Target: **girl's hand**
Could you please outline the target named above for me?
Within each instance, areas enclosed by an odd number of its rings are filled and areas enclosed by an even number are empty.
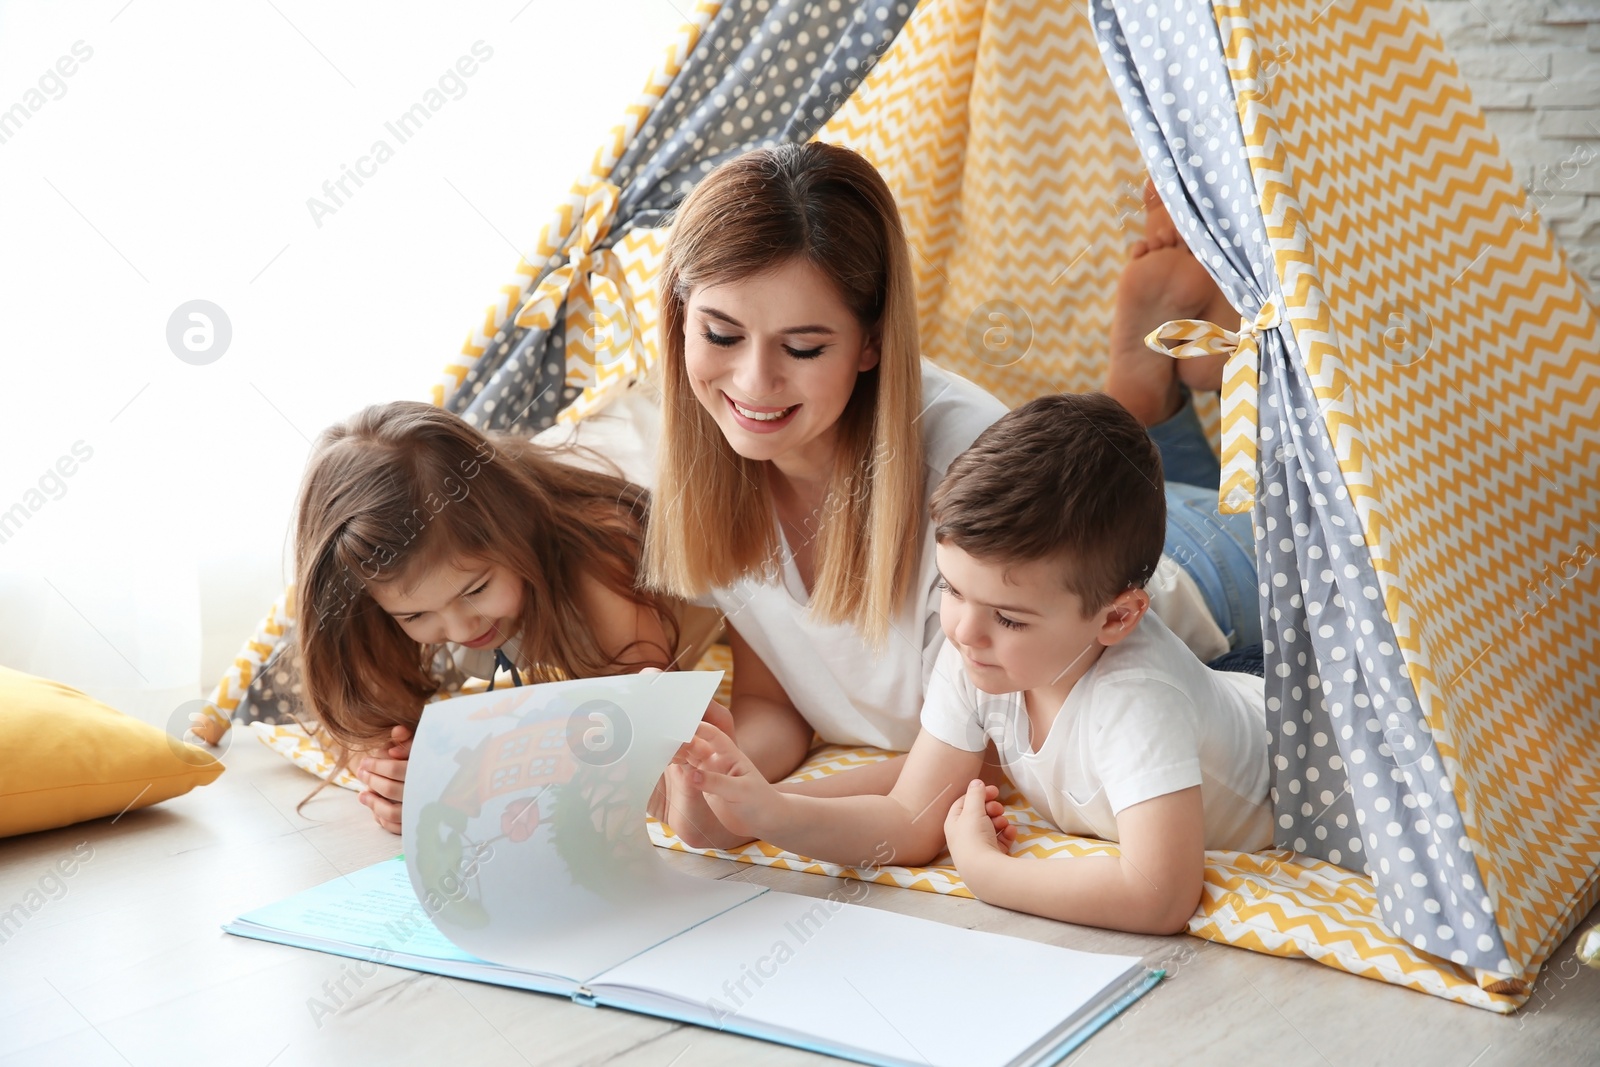
[[[401,832],[402,803],[406,771],[414,733],[406,726],[394,726],[391,731],[391,742],[387,752],[388,758],[367,757],[360,760],[355,776],[367,787],[359,796],[359,801],[370,808],[378,824],[395,835]]]
[[[983,783],[981,779],[973,779],[969,784],[966,793],[954,800],[945,821],[946,842],[954,863],[966,879],[970,869],[992,861],[997,857],[1009,857],[1009,844],[1015,840],[1016,830],[1006,817],[1003,805],[999,803],[997,787]]]
[[[739,835],[760,836],[782,818],[788,798],[774,787],[724,732],[708,722],[702,722],[692,740],[683,746],[674,763],[687,768],[687,785],[703,793],[710,809],[725,828]]]

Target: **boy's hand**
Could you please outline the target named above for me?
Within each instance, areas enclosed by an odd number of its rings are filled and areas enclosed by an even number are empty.
[[[711,810],[729,831],[750,836],[763,836],[782,816],[788,798],[774,787],[724,732],[708,722],[701,722],[694,738],[683,746],[675,760],[688,768],[687,783],[703,793]]]
[[[946,842],[953,861],[965,880],[971,876],[967,872],[991,861],[996,857],[1009,857],[1009,844],[1016,838],[1016,831],[1007,818],[1003,806],[998,800],[998,787],[986,784],[980,779],[973,779],[969,784],[966,793],[954,800],[945,821]]]
[[[392,833],[400,834],[404,785],[413,736],[412,730],[404,726],[394,726],[391,731],[391,740],[386,759],[370,757],[362,758],[355,772],[356,777],[367,787],[359,796],[359,801],[370,808],[378,824]]]
[[[693,770],[685,763],[674,762],[668,765],[653,795],[650,813],[668,826],[684,844],[692,848],[733,849],[748,842],[752,835],[736,832],[725,826],[711,807],[705,794],[689,781]]]

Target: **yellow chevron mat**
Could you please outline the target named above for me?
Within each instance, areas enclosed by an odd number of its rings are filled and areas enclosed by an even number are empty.
[[[1251,854],[1229,851],[1207,852],[1203,903],[1189,922],[1188,933],[1205,939],[1284,957],[1305,957],[1344,971],[1500,1013],[1512,1013],[1528,999],[1528,992],[1494,993],[1480,988],[1473,970],[1422,954],[1392,936],[1382,925],[1371,880],[1349,870],[1282,850]],[[735,851],[690,849],[665,824],[649,820],[652,841],[659,847],[801,872],[856,879],[934,893],[971,897],[946,853],[931,867],[850,867],[807,859],[758,840]],[[1009,785],[1000,797],[1019,832],[1010,853],[1049,860],[1118,853],[1116,844],[1058,833]],[[792,778],[800,781],[825,776],[890,757],[882,750],[828,746],[816,750]]]

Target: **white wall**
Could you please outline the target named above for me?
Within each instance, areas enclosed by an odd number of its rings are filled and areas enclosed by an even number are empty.
[[[0,432],[0,552],[0,664],[65,680],[154,719],[213,683],[284,584],[287,523],[310,441],[327,424],[375,400],[424,397],[430,384],[611,125],[622,116],[690,7],[687,0],[506,0],[464,3],[203,3],[111,0],[84,4],[7,3],[0,7],[0,294],[0,360],[7,396]],[[166,342],[168,316],[196,297],[216,303],[232,323],[232,343],[211,365],[182,363]],[[403,145],[384,125],[418,101],[480,40],[493,54],[457,85],[446,79],[444,105]],[[306,202],[383,138],[395,152],[332,213],[314,220]]]
[[[1566,249],[1575,272],[1588,284],[1591,294],[1600,292],[1600,0],[1425,0],[1429,20],[1455,56],[1463,75],[1515,169],[1516,179],[1529,189],[1532,203]]]

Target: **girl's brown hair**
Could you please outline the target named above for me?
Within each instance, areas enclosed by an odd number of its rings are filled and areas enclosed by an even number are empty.
[[[588,575],[657,616],[670,643],[676,647],[679,628],[666,598],[636,586],[648,504],[648,493],[619,476],[560,462],[557,452],[508,435],[487,435],[452,413],[417,402],[397,402],[368,408],[322,435],[301,487],[295,537],[298,648],[306,702],[346,753],[386,742],[392,725],[415,727],[438,682],[430,670],[439,648],[414,642],[366,590],[370,582],[404,582],[441,561],[476,559],[502,565],[522,579],[525,607],[517,629],[522,670],[535,681],[618,673],[650,661],[669,667],[675,648],[606,653],[577,602],[579,576]]]
[[[691,390],[684,361],[686,304],[693,289],[756,277],[798,257],[821,271],[879,346],[879,365],[861,374],[838,424],[838,450],[817,534],[816,575],[810,609],[823,622],[853,624],[875,646],[882,646],[891,619],[916,574],[924,513],[923,447],[916,419],[922,400],[914,284],[901,220],[892,193],[869,161],[843,147],[814,142],[753,150],[722,165],[701,181],[677,211],[660,278],[663,427],[655,516],[647,536],[647,574],[652,585],[678,596],[697,597],[747,576],[771,573],[779,545],[765,463],[738,456]]]

